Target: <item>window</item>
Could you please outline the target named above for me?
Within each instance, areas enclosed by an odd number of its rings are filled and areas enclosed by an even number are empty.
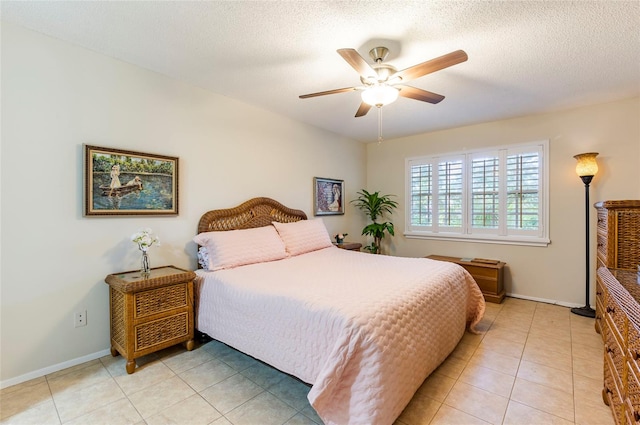
[[[482,242],[535,245],[545,245],[549,244],[548,225],[548,170],[547,163],[548,141],[523,145],[503,146],[491,149],[429,157],[409,158],[406,162],[407,184],[407,224],[405,233],[407,237],[455,240],[472,240]]]

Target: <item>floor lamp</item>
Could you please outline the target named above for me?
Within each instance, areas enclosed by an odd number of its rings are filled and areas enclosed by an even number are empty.
[[[589,288],[590,282],[590,263],[589,259],[590,255],[589,220],[589,185],[598,170],[597,163],[595,159],[598,153],[585,153],[573,156],[577,161],[576,172],[583,182],[585,187],[585,211],[586,247],[586,273],[585,294],[586,302],[584,307],[571,308],[571,312],[581,316],[595,318],[595,310],[590,307],[590,292]]]

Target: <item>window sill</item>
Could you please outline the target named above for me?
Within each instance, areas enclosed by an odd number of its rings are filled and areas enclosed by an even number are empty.
[[[484,243],[514,245],[545,247],[550,244],[550,240],[547,238],[543,238],[520,236],[515,236],[503,237],[492,235],[468,235],[439,233],[413,232],[404,232],[404,236],[409,239],[419,239],[463,242]]]

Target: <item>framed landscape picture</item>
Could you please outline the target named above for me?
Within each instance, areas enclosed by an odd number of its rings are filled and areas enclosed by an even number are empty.
[[[161,215],[178,215],[178,158],[174,157],[93,146],[84,144],[84,216]]]
[[[342,180],[314,177],[314,215],[337,215],[344,214],[344,181]]]

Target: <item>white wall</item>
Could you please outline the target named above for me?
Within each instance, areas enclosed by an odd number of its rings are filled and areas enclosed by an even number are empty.
[[[392,218],[399,232],[392,240],[391,253],[403,256],[425,256],[430,254],[501,259],[507,263],[506,290],[514,295],[578,306],[585,304],[585,228],[584,185],[575,173],[575,162],[573,155],[585,152],[599,152],[598,161],[600,170],[591,184],[590,200],[640,199],[640,98],[627,100],[550,114],[539,115],[475,125],[372,144],[367,147],[367,184],[369,189],[398,195],[401,207]],[[410,239],[403,237],[405,204],[405,158],[416,156],[540,140],[550,139],[550,233],[551,243],[548,248]],[[595,210],[590,209],[591,265],[595,268]],[[595,276],[591,272],[591,304],[595,303]]]
[[[313,176],[345,179],[347,200],[365,185],[365,145],[329,133],[34,32],[3,22],[1,32],[2,71],[1,80],[1,207],[1,383],[3,387],[106,353],[109,343],[107,274],[138,268],[140,254],[128,237],[140,227],[150,227],[161,237],[162,246],[150,249],[152,267],[167,264],[190,269],[196,268],[194,236],[200,216],[209,209],[232,207],[254,196],[272,197],[290,207],[302,209],[312,218]],[[180,214],[176,217],[86,218],[82,216],[82,143],[179,157]],[[345,215],[323,218],[331,234],[342,232],[359,235],[363,220],[360,213],[348,204]],[[87,309],[87,327],[73,328],[73,312]]]

